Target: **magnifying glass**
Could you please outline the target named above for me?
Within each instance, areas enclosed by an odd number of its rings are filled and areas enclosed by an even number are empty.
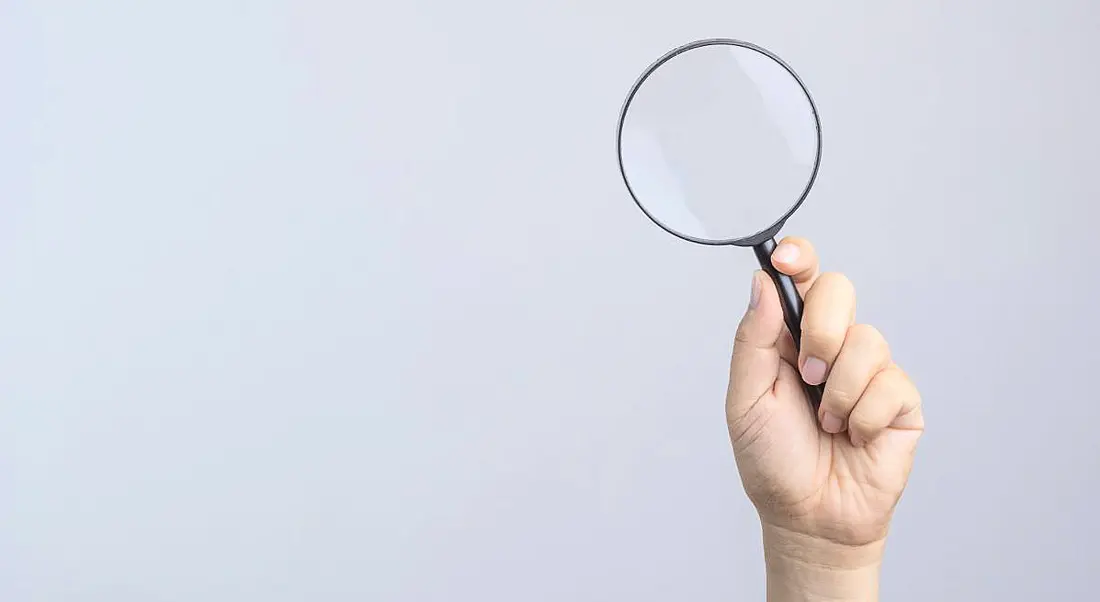
[[[629,193],[646,216],[663,229],[684,240],[705,245],[732,245],[752,248],[762,269],[771,276],[778,290],[787,327],[796,344],[800,346],[803,303],[791,278],[777,271],[770,262],[779,230],[806,198],[816,178],[821,158],[821,130],[817,109],[806,86],[791,67],[770,51],[747,42],[730,39],[709,39],[692,42],[667,53],[647,68],[631,89],[619,117],[617,147],[620,170]],[[815,409],[819,406],[824,385],[806,385],[807,394]]]

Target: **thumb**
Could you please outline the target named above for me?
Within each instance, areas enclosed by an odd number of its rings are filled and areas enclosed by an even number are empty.
[[[779,374],[781,355],[778,345],[781,337],[785,331],[782,309],[776,288],[767,274],[758,270],[753,274],[750,304],[737,329],[731,363],[729,388],[727,398],[727,409],[730,420],[735,420],[743,416],[752,406],[759,399],[772,388]]]

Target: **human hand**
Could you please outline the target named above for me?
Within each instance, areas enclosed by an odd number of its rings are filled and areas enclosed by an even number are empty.
[[[893,511],[906,485],[918,440],[924,429],[919,392],[907,376],[891,359],[888,343],[874,327],[855,323],[855,291],[846,277],[835,273],[820,273],[816,254],[807,240],[786,237],[772,255],[773,266],[794,279],[805,301],[800,354],[786,329],[777,291],[766,273],[754,273],[750,306],[737,330],[727,400],[727,419],[738,468],[746,491],[761,516],[769,570],[769,597],[773,590],[773,578],[832,581],[836,586],[836,574],[814,576],[815,570],[860,575],[849,587],[851,599],[875,599],[860,583],[872,579],[877,592],[877,569]],[[803,390],[802,381],[812,384],[826,383],[821,406],[815,414]],[[850,595],[834,591],[822,593],[845,599]]]

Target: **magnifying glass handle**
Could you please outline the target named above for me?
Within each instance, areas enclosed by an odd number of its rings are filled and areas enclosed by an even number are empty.
[[[771,256],[777,244],[773,237],[752,247],[761,267],[771,278],[776,285],[783,311],[786,325],[795,343],[796,349],[800,349],[801,343],[801,324],[803,309],[803,301],[791,277],[778,271],[772,264]],[[825,384],[815,385],[803,383],[807,395],[815,411],[820,405]]]

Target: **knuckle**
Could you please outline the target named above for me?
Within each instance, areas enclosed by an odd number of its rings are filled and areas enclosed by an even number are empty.
[[[884,360],[889,357],[890,353],[889,345],[884,336],[876,327],[868,324],[855,324],[848,328],[845,343],[858,347],[883,358]]]
[[[883,410],[882,404],[871,400],[869,404],[867,399],[862,399],[848,417],[848,424],[849,428],[854,428],[862,433],[872,433],[886,427],[890,421]]]
[[[832,289],[834,291],[847,291],[854,292],[854,286],[847,276],[839,272],[823,272],[818,278],[811,292],[814,290],[820,291]]]
[[[897,371],[898,377],[898,386],[899,396],[903,401],[902,405],[904,409],[916,409],[923,406],[922,396],[920,391],[912,381],[900,371]]]
[[[829,356],[821,359],[831,359],[838,353],[844,341],[845,333],[843,329],[830,328],[824,325],[804,327],[802,334],[802,341],[803,351],[819,357],[823,354]]]
[[[875,380],[884,394],[896,396],[907,397],[916,392],[916,389],[902,370],[894,365],[891,365],[882,370],[875,376]]]
[[[736,348],[749,342],[749,337],[747,331],[747,326],[743,320],[736,328],[734,336],[734,344]]]
[[[849,429],[854,430],[864,435],[870,435],[877,432],[886,426],[878,421],[873,416],[863,412],[853,411],[848,418]]]
[[[831,388],[827,385],[821,404],[831,413],[839,417],[848,417],[858,402],[858,398],[851,392],[843,388]]]
[[[858,323],[849,327],[848,334],[851,338],[862,341],[873,342],[880,340],[885,343],[885,339],[877,328],[868,324]]]

